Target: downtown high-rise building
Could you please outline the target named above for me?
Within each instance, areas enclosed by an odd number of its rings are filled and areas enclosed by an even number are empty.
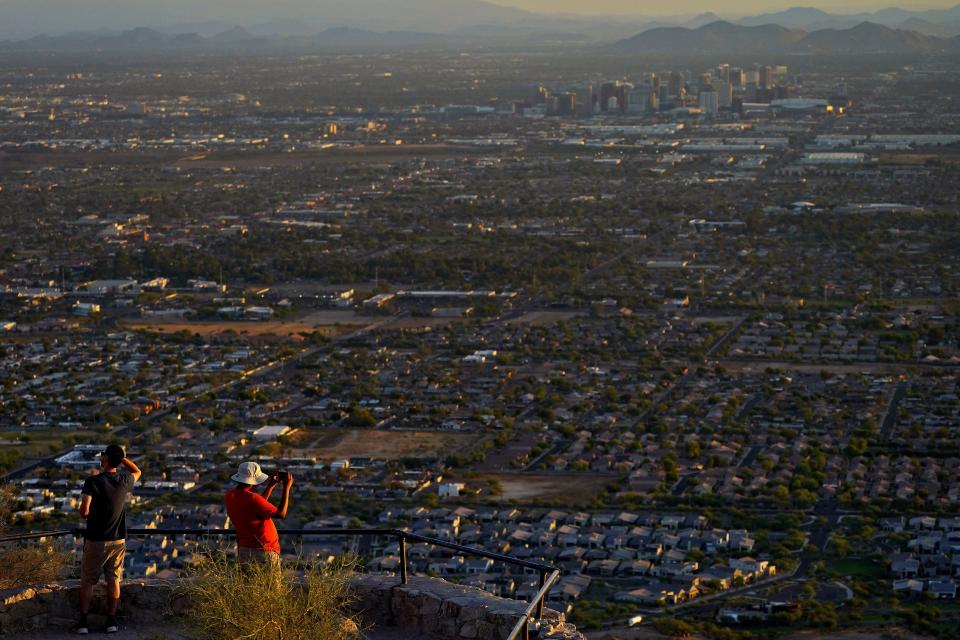
[[[713,116],[717,114],[719,110],[719,95],[715,88],[709,84],[700,89],[698,96],[698,106],[708,115]]]

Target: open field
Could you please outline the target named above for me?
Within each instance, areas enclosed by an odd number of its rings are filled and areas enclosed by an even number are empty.
[[[542,499],[554,500],[561,499],[573,502],[581,502],[589,500],[603,492],[606,484],[619,478],[617,474],[579,473],[545,473],[539,474],[529,473],[495,473],[488,476],[496,479],[501,483],[502,493],[498,498],[503,501],[516,500],[520,501]]]
[[[403,317],[391,321],[388,326],[390,329],[399,330],[412,330],[447,326],[456,323],[461,323],[469,321],[471,319],[466,317],[461,318],[457,317],[449,318],[419,317]]]
[[[178,158],[172,165],[181,169],[199,168],[212,169],[224,167],[240,169],[252,169],[260,167],[292,167],[310,164],[320,164],[369,163],[373,162],[392,163],[405,161],[421,157],[441,158],[446,157],[461,157],[467,155],[489,154],[491,150],[464,146],[435,144],[431,145],[395,145],[358,146],[353,148],[336,148],[286,153],[250,151],[246,152],[200,154]]]
[[[65,167],[92,166],[106,164],[130,166],[153,165],[159,165],[166,164],[176,159],[177,155],[162,151],[147,153],[135,151],[105,152],[62,152],[58,151],[44,152],[16,152],[0,151],[0,164],[9,170],[20,170],[33,169],[39,167]]]
[[[49,456],[51,452],[58,451],[64,448],[64,440],[69,437],[74,438],[81,442],[101,439],[105,436],[99,435],[95,431],[83,430],[76,431],[72,430],[50,429],[37,431],[37,430],[24,431],[29,441],[23,442],[18,439],[21,434],[20,430],[6,430],[0,431],[0,451],[10,449],[18,450],[25,460]]]
[[[406,431],[394,431],[370,429],[350,429],[328,428],[310,433],[316,436],[310,444],[304,447],[303,452],[323,460],[353,457],[366,457],[382,459],[417,458],[429,458],[444,457],[452,452],[467,450],[476,444],[483,436],[475,433],[461,433]]]
[[[275,336],[299,339],[299,334],[318,332],[324,335],[333,337],[373,323],[374,319],[357,315],[350,311],[320,311],[295,319],[267,321],[186,321],[180,320],[164,321],[160,320],[124,322],[124,327],[128,329],[167,334],[183,331],[204,336],[223,334],[231,331],[241,336],[262,337]]]
[[[549,326],[558,322],[571,319],[575,317],[587,315],[581,312],[549,311],[533,311],[516,318],[507,321],[507,324],[513,325],[526,324],[532,326]]]
[[[910,153],[885,153],[879,155],[879,160],[880,164],[891,165],[901,165],[922,166],[932,162],[937,162],[947,164],[955,164],[960,163],[960,155],[950,153],[932,154]]]
[[[695,325],[710,324],[733,325],[741,319],[736,316],[700,316],[691,318],[690,321]]]
[[[886,567],[874,560],[867,558],[848,558],[829,563],[826,568],[830,574],[838,577],[851,576],[856,578],[873,579],[882,579],[887,577],[889,573]]]
[[[760,373],[769,369],[777,369],[805,373],[817,373],[824,371],[834,374],[854,374],[862,372],[873,373],[899,372],[904,368],[896,363],[882,363],[868,362],[852,364],[829,364],[805,363],[782,361],[741,360],[737,359],[719,358],[718,363],[726,369],[732,371],[748,373]]]
[[[309,314],[301,318],[300,322],[310,325],[315,326],[333,325],[338,324],[363,326],[372,324],[378,320],[369,316],[361,316],[352,311],[346,310],[321,310]]]

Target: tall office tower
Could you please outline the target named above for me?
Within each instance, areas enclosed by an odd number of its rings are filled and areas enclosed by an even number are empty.
[[[573,92],[564,92],[555,96],[556,104],[557,114],[563,116],[571,116],[577,114],[577,94]]]
[[[659,105],[663,105],[671,102],[671,96],[670,91],[668,85],[661,85],[658,92],[658,101]]]
[[[744,70],[743,75],[743,85],[746,86],[750,84],[758,85],[760,78],[760,72],[756,69],[751,70]]]
[[[634,85],[620,81],[606,82],[601,86],[599,103],[600,102],[600,111],[611,113],[623,113],[627,110],[629,94]]]
[[[534,104],[545,104],[549,95],[549,90],[544,85],[539,85],[535,91],[534,100]]]
[[[646,112],[646,103],[649,97],[649,87],[642,84],[628,94],[628,100],[626,112],[630,114],[641,114]]]
[[[772,67],[766,65],[759,68],[759,73],[758,86],[762,89],[768,89],[772,87],[774,83],[773,80],[773,71]]]
[[[629,83],[620,83],[617,92],[617,101],[620,113],[625,113],[629,102],[629,95],[634,89],[634,85]]]
[[[681,72],[673,72],[670,77],[669,83],[668,83],[670,95],[674,96],[678,98],[682,98],[685,92],[686,86],[685,78]]]
[[[647,109],[648,113],[653,113],[659,111],[660,107],[660,103],[659,92],[650,90],[651,92],[647,102]]]
[[[547,95],[545,103],[545,114],[549,116],[555,116],[560,115],[559,106],[559,100],[557,96]]]
[[[719,110],[719,97],[717,92],[712,86],[708,85],[700,89],[698,99],[699,107],[708,115],[716,115]]]
[[[718,95],[718,106],[724,109],[728,109],[732,106],[733,98],[733,88],[731,83],[722,81],[714,84]]]
[[[611,82],[607,82],[602,84],[600,88],[599,102],[601,111],[606,112],[610,109],[610,105],[614,102],[616,102],[619,96],[621,84],[620,81],[615,81]]]
[[[731,84],[735,87],[740,87],[745,84],[744,77],[744,72],[742,68],[737,67],[730,69],[730,80]]]
[[[660,85],[660,80],[656,72],[644,72],[641,76],[641,84],[647,86],[651,87],[654,93],[658,92]]]
[[[848,97],[848,86],[845,80],[841,79],[840,83],[837,85],[836,92],[837,97]]]
[[[657,93],[651,85],[641,84],[628,93],[627,112],[633,114],[638,114],[649,113],[657,110],[659,106],[659,97]]]
[[[714,73],[716,78],[723,82],[730,82],[730,73],[731,69],[729,64],[721,64],[715,69]]]
[[[595,95],[593,89],[593,85],[587,85],[584,87],[578,88],[576,94],[577,114],[581,116],[589,116],[593,114],[595,102]]]

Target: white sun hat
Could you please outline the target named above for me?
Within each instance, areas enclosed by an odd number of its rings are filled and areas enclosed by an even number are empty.
[[[238,472],[230,478],[237,482],[250,485],[256,485],[266,481],[269,477],[267,474],[263,473],[259,464],[255,462],[244,462],[239,465]]]

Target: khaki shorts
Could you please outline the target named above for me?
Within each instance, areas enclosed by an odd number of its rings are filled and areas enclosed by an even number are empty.
[[[276,568],[280,568],[280,555],[275,552],[259,549],[243,547],[237,547],[237,559],[241,564],[262,563]]]
[[[100,542],[85,540],[81,565],[81,585],[96,585],[99,581],[101,575],[108,581],[119,581],[122,577],[125,554],[125,540]]]

